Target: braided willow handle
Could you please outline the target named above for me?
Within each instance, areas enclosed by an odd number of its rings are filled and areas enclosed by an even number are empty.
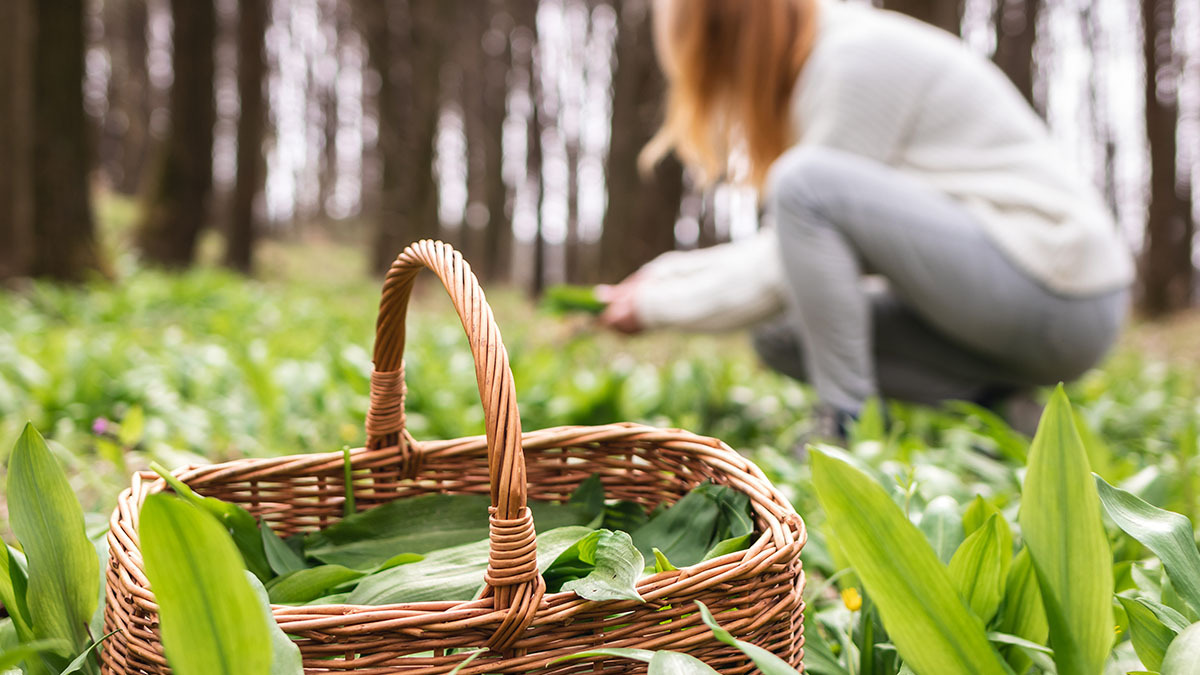
[[[485,577],[488,588],[483,595],[494,597],[497,610],[508,610],[488,645],[496,650],[508,649],[532,621],[546,586],[537,568],[533,519],[526,505],[526,477],[519,416],[513,379],[501,334],[477,280],[460,253],[445,243],[425,239],[407,247],[391,265],[384,283],[377,325],[369,407],[366,426],[368,448],[397,447],[403,455],[409,452],[404,431],[404,393],[403,359],[408,304],[417,274],[423,266],[435,272],[445,287],[466,331],[475,362],[480,397],[484,408],[491,492],[489,565]]]

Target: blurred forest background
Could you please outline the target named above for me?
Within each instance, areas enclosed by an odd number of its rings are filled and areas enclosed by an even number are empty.
[[[122,257],[133,255],[147,265],[184,268],[208,256],[249,274],[264,240],[301,238],[352,245],[375,273],[411,240],[437,236],[459,246],[481,277],[538,292],[546,283],[616,281],[664,250],[705,246],[754,231],[757,205],[754,193],[733,185],[700,192],[675,160],[665,162],[646,180],[636,170],[636,155],[659,123],[663,85],[651,43],[647,0],[3,0],[0,14],[0,278],[41,277],[68,280],[114,275]],[[1122,230],[1140,257],[1139,305],[1151,317],[1190,306],[1196,298],[1196,199],[1200,178],[1200,0],[885,0],[882,4],[949,30],[998,63],[1049,124],[1066,151],[1104,192]],[[125,214],[122,231],[105,232],[113,211]]]

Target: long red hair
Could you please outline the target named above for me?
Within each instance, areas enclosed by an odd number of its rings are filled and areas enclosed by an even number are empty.
[[[673,150],[709,184],[723,177],[762,187],[771,164],[796,140],[790,114],[792,91],[814,41],[816,30],[817,0],[652,0],[655,45],[668,85],[664,124],[643,150],[641,159],[644,170]],[[730,171],[729,158],[732,150],[744,151],[750,163],[743,171]]]

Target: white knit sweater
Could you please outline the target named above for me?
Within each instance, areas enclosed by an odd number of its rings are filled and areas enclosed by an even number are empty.
[[[960,202],[981,221],[992,241],[1019,267],[1050,290],[1066,296],[1084,296],[1128,286],[1133,276],[1133,262],[1095,188],[1060,156],[1043,123],[998,68],[947,33],[896,13],[827,0],[822,3],[817,39],[793,95],[792,112],[800,143],[832,147],[874,159],[919,179]],[[781,311],[784,276],[772,230],[765,228],[755,237],[699,251],[666,254],[646,265],[635,303],[638,317],[646,327],[674,327],[692,330],[727,330],[752,324]]]

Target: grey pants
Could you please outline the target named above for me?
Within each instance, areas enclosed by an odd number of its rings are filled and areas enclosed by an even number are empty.
[[[1114,342],[1127,311],[1128,292],[1124,289],[1088,297],[1067,297],[1051,292],[1012,264],[986,235],[981,224],[960,204],[913,178],[881,164],[836,150],[799,146],[786,152],[773,167],[768,187],[768,211],[774,218],[787,281],[787,313],[755,331],[754,346],[767,365],[812,384],[825,405],[856,413],[868,397],[879,395],[927,404],[953,399],[976,400],[1000,388],[1019,388],[1073,380],[1098,362]],[[870,291],[862,281],[866,273],[883,276],[887,287]]]

